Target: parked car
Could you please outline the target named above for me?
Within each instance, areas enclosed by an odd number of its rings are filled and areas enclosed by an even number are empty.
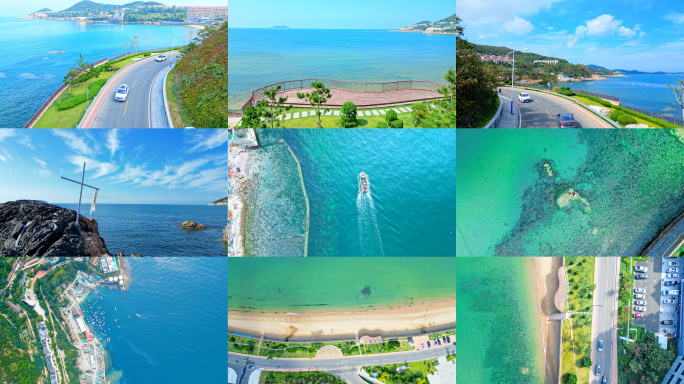
[[[648,278],[647,274],[642,273],[640,274],[635,274],[635,279],[646,279]]]
[[[642,313],[634,313],[633,316],[633,318],[643,318],[644,316],[644,314]]]
[[[603,349],[603,340],[598,340],[598,345],[597,347],[598,351],[602,351]]]
[[[678,267],[680,265],[679,262],[675,261],[670,261],[669,263],[668,261],[668,266],[672,266],[670,267],[674,266]]]
[[[126,101],[129,88],[126,84],[122,84],[118,89],[115,95],[115,101],[119,101],[124,102]]]
[[[644,293],[645,295],[646,291],[645,288],[634,288],[634,292],[637,293]]]
[[[429,340],[427,343],[427,347],[430,348],[431,347],[431,343]]]
[[[643,294],[634,294],[634,298],[637,299],[645,299],[645,295]]]
[[[647,272],[647,267],[645,267],[640,265],[636,265],[634,269],[635,269],[636,272]]]
[[[672,286],[680,284],[676,281],[668,280],[669,281],[665,281],[663,285],[666,286]]]
[[[607,379],[606,376],[603,376],[602,380],[602,384],[606,384],[607,383]]]
[[[437,340],[435,341],[437,345],[441,345],[441,341],[439,339],[435,339]]]
[[[646,305],[646,301],[642,300],[635,300],[635,305],[640,305],[644,306]]]
[[[666,270],[667,273],[676,273],[678,272],[678,268],[671,267]]]
[[[665,304],[675,304],[675,300],[673,299],[663,299],[662,303],[663,302]]]
[[[643,306],[635,306],[633,307],[634,311],[639,312],[645,312],[646,308]]]
[[[599,376],[601,372],[601,368],[600,365],[597,364],[595,371],[595,375],[598,376]]]
[[[667,291],[663,291],[663,295],[675,295],[675,296],[679,295],[679,290],[665,290]]]
[[[673,273],[671,273],[666,275],[667,278],[679,278],[679,274]]]
[[[518,95],[519,101],[523,102],[531,102],[532,100],[529,94],[523,92]]]
[[[159,55],[156,59],[157,62],[165,61],[167,58],[167,56],[163,55]]]
[[[664,320],[660,322],[662,323],[660,324],[665,325],[671,325],[673,324],[673,320]]]
[[[571,113],[559,113],[556,117],[556,124],[557,124],[559,128],[573,127],[577,127],[577,123],[574,118],[574,115]]]

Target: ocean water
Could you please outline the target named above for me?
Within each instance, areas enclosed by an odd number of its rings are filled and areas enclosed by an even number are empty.
[[[574,89],[582,90],[614,96],[620,97],[621,104],[671,116],[682,119],[682,115],[681,106],[677,103],[673,93],[666,84],[676,85],[679,79],[684,79],[683,75],[627,75],[627,77],[611,77],[604,81],[595,81],[587,82],[561,83],[560,86],[569,86]]]
[[[273,130],[266,129],[257,131],[261,145],[271,145],[282,137],[289,145],[301,164],[304,182],[310,205],[309,256],[454,256],[456,251],[455,228],[456,216],[456,171],[455,130],[397,130],[393,129],[375,130],[353,130],[337,129],[315,130]],[[369,177],[371,196],[363,196],[359,189],[358,176],[363,170]],[[288,219],[284,214],[263,219],[277,221],[261,227],[268,228]],[[285,182],[300,184],[298,178],[287,178]],[[252,233],[252,236],[271,236],[267,232]],[[255,231],[248,226],[247,231]]]
[[[105,347],[110,353],[112,364],[108,370],[108,377],[118,377],[112,384],[168,384],[203,383],[210,384],[226,382],[227,351],[226,341],[227,329],[227,306],[226,302],[227,258],[128,258],[132,283],[128,291],[100,288],[101,295],[91,295],[81,306],[88,324],[98,323],[94,330],[97,336],[104,337]]]
[[[263,310],[281,312],[301,312],[334,309],[363,309],[393,306],[440,298],[454,298],[456,258],[396,258],[389,264],[385,258],[361,258],[357,259],[341,258],[231,258],[228,262],[228,305],[230,310]],[[370,288],[370,294],[365,296],[362,292],[366,286]]]
[[[462,256],[490,256],[497,255],[520,256],[625,256],[638,254],[665,225],[684,209],[684,143],[670,130],[526,130],[522,132],[457,130],[457,255]],[[556,198],[571,187],[589,202],[591,210],[586,212],[575,204],[572,208],[558,208]],[[551,165],[554,177],[548,177],[543,167],[544,162]]]
[[[263,86],[287,80],[310,79],[315,78],[359,82],[385,82],[401,80],[423,80],[444,83],[447,70],[455,67],[455,36],[392,32],[384,30],[327,30],[305,29],[252,29],[230,28],[229,33],[229,109],[238,111],[249,98],[252,91]]]
[[[457,383],[482,384],[496,383],[517,384],[540,384],[544,382],[544,366],[540,327],[537,318],[537,311],[534,299],[533,279],[530,279],[531,258],[457,258],[456,264],[457,330],[458,356],[456,360]]]
[[[128,24],[82,23],[66,21],[15,19],[11,18],[0,18],[0,44],[3,48],[3,53],[0,59],[0,85],[3,89],[16,91],[6,92],[0,103],[0,127],[9,128],[21,128],[62,83],[63,77],[69,69],[76,64],[79,55],[83,55],[86,61],[91,63],[104,58],[112,58],[127,52],[123,43],[128,42],[136,35],[139,39],[139,50],[170,47],[173,41],[165,36],[170,36],[176,39],[176,46],[187,43],[198,30],[184,26],[163,26]]]
[[[150,256],[168,257],[173,256],[227,256],[227,249],[222,241],[223,231],[227,222],[227,210],[225,206],[169,205],[101,204],[97,204],[92,217],[98,222],[99,230],[109,251],[114,253],[121,252],[128,256],[134,253]],[[186,220],[194,221],[209,227],[204,230],[190,231],[180,228],[180,224]],[[81,215],[89,217],[90,201],[81,206]],[[57,204],[63,207],[76,210],[78,204]]]

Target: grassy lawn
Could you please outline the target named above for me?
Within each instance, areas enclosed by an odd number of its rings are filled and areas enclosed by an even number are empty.
[[[128,58],[114,65],[115,70],[109,71],[103,71],[97,78],[93,78],[85,82],[73,85],[58,97],[35,124],[33,128],[75,128],[80,122],[84,115],[87,108],[88,104],[92,102],[92,95],[90,101],[78,105],[72,108],[60,111],[57,109],[57,105],[62,101],[68,98],[85,93],[90,84],[98,80],[104,79],[108,80],[122,67],[132,62],[134,58],[143,56],[143,53],[127,57]]]
[[[587,105],[590,105],[599,106],[603,108],[607,108],[606,107],[594,101],[576,94],[576,95],[572,97],[575,98],[579,101]],[[637,117],[633,116],[631,116],[635,118],[638,124],[645,124],[649,127],[654,127],[654,124],[652,123]],[[615,108],[608,108],[611,112],[615,110]],[[662,128],[657,126],[656,126],[656,128]]]
[[[380,114],[377,116],[372,114],[373,109],[379,112],[382,109],[405,107],[410,107],[410,105],[402,105],[404,106],[364,109],[358,109],[359,112],[369,111],[372,116],[357,116],[358,128],[376,128],[377,124],[385,119],[385,115]],[[318,116],[310,116],[303,118],[284,120],[282,126],[285,128],[317,128]],[[324,128],[340,128],[339,120],[340,116],[331,115],[329,116],[322,116],[321,123]],[[404,120],[404,128],[415,128],[412,117],[411,112],[406,113],[397,113],[399,119]],[[315,111],[315,108],[293,108],[287,112],[293,114],[297,112],[310,111]],[[331,109],[333,112],[341,109]]]
[[[260,375],[259,384],[283,383],[284,384],[306,383],[317,384],[344,384],[344,381],[336,377],[325,372],[320,372],[316,371],[312,372],[286,372],[262,371]]]
[[[563,322],[563,336],[561,376],[567,373],[577,373],[578,383],[587,383],[590,379],[590,368],[581,367],[581,360],[585,357],[590,357],[591,351],[591,314],[589,315],[572,315],[570,321]],[[569,287],[568,288],[568,308],[565,309],[571,312],[592,312],[593,302],[595,259],[590,257],[566,257],[566,264]]]
[[[427,361],[422,361],[398,364],[385,365],[381,366],[369,366],[364,368],[371,376],[374,370],[378,373],[377,379],[383,381],[387,384],[398,384],[410,382],[413,383],[428,383],[426,376],[436,371],[434,366],[437,364],[437,360],[425,360]],[[402,372],[398,373],[396,369],[401,366],[409,367]],[[412,381],[406,381],[409,376]],[[383,376],[383,372],[387,372],[387,374]]]
[[[450,339],[453,343],[455,340],[455,331],[449,331],[445,332],[437,333],[429,335],[429,339],[432,340],[434,340],[440,338],[440,339],[444,336],[451,336]]]

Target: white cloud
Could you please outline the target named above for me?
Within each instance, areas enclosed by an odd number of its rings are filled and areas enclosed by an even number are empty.
[[[548,30],[552,30],[555,28],[552,26],[547,27]]]
[[[70,131],[58,129],[51,130],[54,135],[59,137],[63,139],[64,143],[71,149],[75,151],[81,155],[89,155],[93,153],[92,148],[88,146],[88,145],[82,137]]]
[[[595,48],[593,47],[592,47],[587,51],[592,52],[593,52]]]
[[[188,187],[211,186],[215,186],[218,188],[225,188],[227,184],[226,170],[221,168],[212,168],[200,171],[196,178],[188,183]]]
[[[574,36],[570,36],[567,46],[572,47],[580,39],[586,36],[604,36],[617,34],[623,37],[630,38],[634,37],[641,29],[639,25],[635,25],[632,29],[622,26],[622,20],[617,20],[612,15],[604,14],[591,20],[589,20],[584,24],[576,27]]]
[[[191,152],[208,150],[213,149],[227,143],[229,136],[227,129],[213,129],[210,134],[207,134],[206,130],[200,130],[201,133],[196,135],[191,141],[195,144],[189,151]],[[227,152],[227,146],[226,149]]]
[[[107,141],[106,146],[110,151],[112,157],[115,153],[120,147],[120,142],[117,129],[113,129],[107,132]]]
[[[486,33],[484,34],[480,34],[479,33],[478,38],[483,39],[490,38],[494,38],[500,36],[496,33]]]
[[[95,175],[90,177],[97,178],[113,173],[118,170],[119,167],[116,164],[112,163],[103,162],[80,155],[73,155],[68,157],[69,162],[73,164],[77,167],[79,173],[82,171],[83,163],[86,163],[86,172],[94,170],[96,171]]]
[[[52,173],[51,171],[47,169],[47,163],[44,161],[36,157],[33,157],[33,160],[37,162],[41,167],[37,171],[39,175],[45,178],[49,177],[53,174]]]
[[[124,182],[131,181],[135,183],[140,183],[144,178],[148,176],[148,174],[145,170],[145,166],[133,166],[129,164],[125,164],[124,169],[117,177],[118,181]]]
[[[526,34],[532,31],[534,27],[530,22],[520,17],[516,16],[514,20],[505,23],[503,27],[506,31],[521,35]]]
[[[32,150],[35,150],[34,146],[32,145],[31,138],[29,135],[23,135],[18,141],[19,143]]]
[[[206,164],[211,160],[207,158],[202,159],[197,159],[189,161],[183,164],[177,168],[176,173],[178,176],[182,176],[197,169]]]
[[[679,24],[684,23],[684,13],[671,12],[664,16],[665,19],[673,22]]]
[[[0,142],[1,142],[6,138],[11,137],[16,135],[14,129],[0,129]]]
[[[490,0],[458,0],[458,13],[460,17],[465,25],[481,25],[495,23],[502,24],[511,20],[513,15],[532,15],[537,14],[542,8],[549,9],[552,4],[563,1],[561,0],[524,0],[512,1]]]

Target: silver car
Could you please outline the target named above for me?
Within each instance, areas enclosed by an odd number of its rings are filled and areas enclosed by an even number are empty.
[[[634,298],[637,299],[645,299],[645,295],[643,294],[634,294]]]
[[[642,300],[635,300],[635,305],[639,305],[644,306],[646,305],[646,301]]]
[[[118,101],[125,102],[127,98],[128,92],[129,87],[125,84],[122,84],[118,89],[115,95],[115,101]]]
[[[639,312],[645,312],[646,308],[642,306],[636,306],[632,309],[634,309],[634,311]]]
[[[671,273],[666,275],[667,278],[679,278],[679,274],[673,273]]]

